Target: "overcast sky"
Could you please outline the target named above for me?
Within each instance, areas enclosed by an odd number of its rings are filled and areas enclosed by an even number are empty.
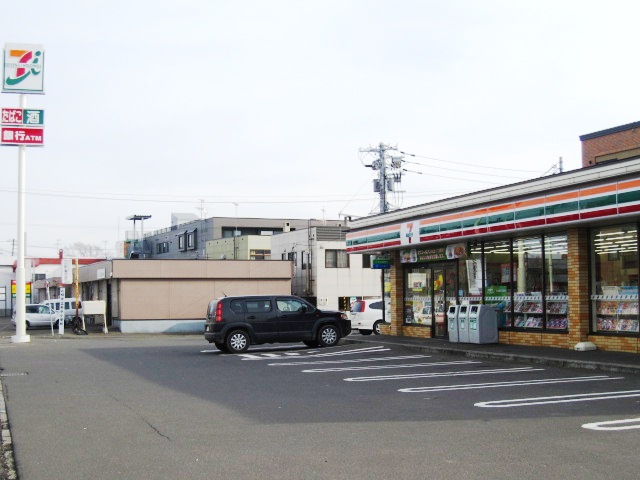
[[[401,198],[392,200],[404,207],[537,177],[549,172],[562,156],[565,171],[581,167],[580,135],[640,120],[640,67],[637,33],[638,1],[429,1],[368,1],[116,0],[87,2],[23,0],[0,16],[1,43],[43,44],[46,52],[44,95],[28,95],[28,107],[45,109],[45,147],[26,149],[26,206],[27,256],[56,256],[58,248],[80,242],[106,247],[110,254],[134,224],[125,218],[133,214],[153,215],[144,225],[145,232],[168,227],[172,211],[210,216],[336,219],[342,214],[364,216],[378,208],[371,182],[377,173],[363,165],[373,160],[359,151],[384,143],[406,153]],[[18,147],[0,147],[1,172],[0,179],[0,254],[10,254],[17,234]],[[2,107],[18,107],[18,95],[0,94]]]

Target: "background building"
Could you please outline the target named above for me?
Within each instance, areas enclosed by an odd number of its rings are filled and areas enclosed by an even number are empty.
[[[145,235],[140,249],[144,258],[169,259],[187,258],[206,259],[220,259],[222,252],[218,253],[218,248],[224,248],[224,253],[227,259],[234,259],[233,250],[228,255],[228,241],[225,248],[219,245],[212,246],[213,257],[209,256],[207,249],[207,242],[244,236],[270,236],[280,233],[321,225],[343,225],[344,221],[336,220],[295,219],[261,218],[221,217],[212,217],[204,219],[194,219],[188,220],[187,214],[172,214],[172,226]],[[251,247],[247,244],[243,247],[248,252]],[[235,248],[240,248],[240,244],[236,241]],[[240,250],[237,250],[237,258],[240,258]]]
[[[321,308],[337,310],[348,310],[352,300],[361,298],[378,297],[382,295],[381,271],[371,269],[370,255],[347,255],[345,239],[348,228],[336,226],[317,226],[272,236],[271,255],[272,259],[290,260],[293,266],[292,293],[302,297]]]

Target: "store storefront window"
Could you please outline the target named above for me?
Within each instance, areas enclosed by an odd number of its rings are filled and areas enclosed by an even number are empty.
[[[459,282],[458,291],[459,301],[463,304],[476,304],[481,303],[482,297],[482,249],[480,241],[469,246],[466,258],[459,260]]]
[[[604,333],[618,333],[635,334],[639,333],[638,312],[638,247],[637,224],[627,224],[621,226],[593,229],[591,233],[592,270],[592,310],[594,315],[592,328],[595,332]]]
[[[485,303],[499,308],[499,327],[510,327],[512,322],[511,309],[511,290],[512,280],[511,257],[511,244],[510,240],[499,240],[484,243],[485,282]]]
[[[405,290],[405,294],[404,323],[431,326],[432,324],[432,308],[433,282],[430,268],[409,268],[406,275]]]
[[[549,330],[567,330],[568,326],[568,294],[567,235],[545,236],[544,244],[545,286],[546,328]]]
[[[543,328],[543,301],[542,297],[543,283],[542,242],[540,236],[531,238],[518,238],[513,241],[513,267],[515,283],[514,308],[514,328]]]

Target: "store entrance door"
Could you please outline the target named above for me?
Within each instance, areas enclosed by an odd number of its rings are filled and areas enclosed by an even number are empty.
[[[433,336],[437,338],[448,338],[448,331],[446,314],[449,305],[456,303],[457,271],[455,262],[450,264],[436,265],[433,266],[433,286],[435,327],[433,331]]]

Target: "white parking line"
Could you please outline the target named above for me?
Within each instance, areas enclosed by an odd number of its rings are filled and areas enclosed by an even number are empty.
[[[468,364],[483,363],[478,361],[456,361],[452,362],[435,362],[411,364],[387,365],[358,366],[350,367],[341,367],[318,369],[314,369],[302,370],[303,373],[322,373],[329,372],[352,371],[368,370],[389,369],[425,367],[440,366],[447,365]]]
[[[407,393],[418,393],[462,390],[477,389],[532,385],[579,382],[607,380],[621,379],[625,377],[592,376],[585,377],[571,377],[551,379],[530,380],[503,382],[496,382],[472,384],[438,386],[428,387],[402,388],[397,391]]]
[[[415,359],[430,358],[430,355],[408,355],[406,356],[384,357],[373,358],[353,359],[320,360],[316,361],[289,362],[273,363],[267,364],[270,366],[290,366],[313,365],[345,363],[355,363],[374,362],[398,360]]]
[[[630,391],[604,392],[559,396],[539,397],[480,402],[474,405],[478,407],[489,408],[503,408],[525,406],[550,404],[579,402],[586,401],[607,400],[621,398],[637,397],[640,396],[640,390],[628,390]]]
[[[420,378],[447,377],[474,375],[492,374],[499,373],[513,373],[539,371],[545,370],[541,368],[523,367],[519,367],[517,368],[485,369],[485,370],[458,371],[442,372],[419,374],[394,375],[388,376],[358,377],[345,378],[344,381],[359,382],[375,381],[394,380],[398,380]]]
[[[581,426],[586,429],[596,430],[601,431],[615,431],[635,429],[640,429],[640,418],[633,418],[629,419],[625,419],[612,421],[597,422],[584,424]]]
[[[300,355],[295,358],[309,358],[326,357],[347,355],[365,353],[374,353],[391,350],[382,346],[375,346],[373,347],[366,347],[353,350],[348,350],[336,351],[321,353],[314,353],[318,351],[314,350],[312,355]],[[284,351],[280,354],[266,353],[249,353],[237,354],[244,360],[272,360],[275,358],[287,358]]]

